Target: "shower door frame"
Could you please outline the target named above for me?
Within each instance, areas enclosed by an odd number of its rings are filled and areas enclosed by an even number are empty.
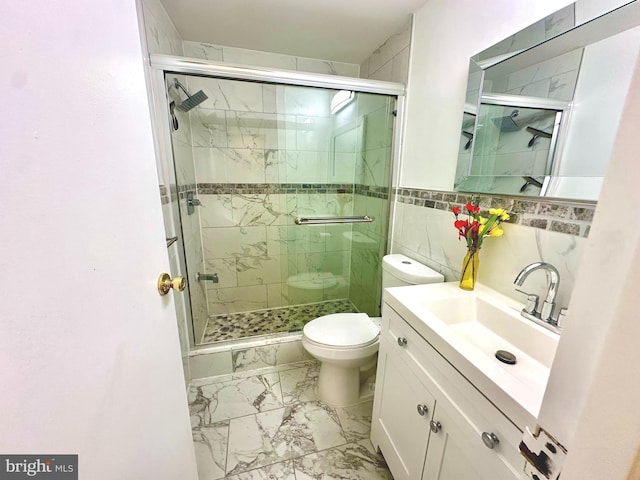
[[[403,135],[406,89],[405,84],[375,80],[293,71],[216,62],[170,55],[151,54],[149,66],[150,75],[149,84],[152,101],[151,108],[153,127],[158,159],[162,165],[170,165],[175,176],[171,135],[169,102],[165,86],[165,74],[175,74],[192,75],[231,80],[250,81],[282,85],[315,87],[336,90],[348,90],[360,93],[377,94],[396,97],[395,118],[390,166],[388,202],[387,209],[389,222],[384,250],[387,254],[393,237],[394,189],[398,184],[400,175],[401,141]],[[211,348],[211,345],[199,345],[195,342],[193,326],[193,316],[191,308],[191,297],[186,302],[187,318],[190,323],[188,330],[190,350]],[[184,237],[181,220],[173,219],[175,223],[175,232]],[[182,256],[186,265],[186,252],[182,251]]]

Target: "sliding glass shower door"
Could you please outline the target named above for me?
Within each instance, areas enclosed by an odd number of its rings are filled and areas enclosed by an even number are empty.
[[[374,316],[379,314],[381,270],[379,265],[386,246],[395,97],[314,88],[171,74],[166,74],[167,91],[172,106],[172,140],[195,339],[197,344],[301,330],[304,324],[317,316],[335,312],[362,311]],[[186,113],[178,108],[187,96],[201,91],[207,98]],[[360,223],[337,223],[355,215]],[[187,88],[176,88],[174,79]]]

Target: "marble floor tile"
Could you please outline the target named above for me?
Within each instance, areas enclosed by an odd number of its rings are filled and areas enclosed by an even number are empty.
[[[226,477],[226,480],[295,480],[294,470],[292,461],[285,461],[287,462],[278,463],[261,468]]]
[[[334,409],[316,402],[309,402],[289,406],[279,409],[230,420],[230,425],[227,463],[227,474],[233,475],[346,443],[337,415]]]
[[[380,455],[376,454],[371,443],[367,440],[356,443],[352,443],[298,458],[294,460],[294,464],[296,475],[296,480],[393,480],[384,460]]]
[[[318,387],[317,383],[320,367],[320,363],[316,363],[310,366],[280,372],[280,380],[283,397],[283,401],[285,405],[303,402],[315,401],[319,400],[318,393]]]
[[[213,480],[221,479],[225,477],[226,457],[229,429],[229,421],[225,421],[209,425],[194,428],[192,432],[197,464],[198,475],[200,479]]]
[[[189,395],[190,412],[193,426],[205,425],[224,420],[283,407],[279,377],[278,373],[272,373],[231,380],[190,388]]]
[[[299,454],[305,454],[311,452],[329,448],[346,443],[346,441],[335,409],[320,402],[307,402],[297,404],[287,407],[290,412],[290,433],[292,436],[292,443],[294,451]]]
[[[373,404],[373,400],[360,404],[348,407],[336,408],[337,413],[345,436],[348,442],[354,442],[370,438]]]

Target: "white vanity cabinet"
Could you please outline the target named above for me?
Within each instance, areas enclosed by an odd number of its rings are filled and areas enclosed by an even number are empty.
[[[396,480],[519,480],[524,462],[517,449],[523,433],[386,303],[384,306],[371,435],[373,445],[381,450]]]

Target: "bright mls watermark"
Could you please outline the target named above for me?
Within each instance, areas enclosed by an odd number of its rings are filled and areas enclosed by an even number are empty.
[[[78,455],[0,455],[0,480],[38,479],[57,480],[78,480]]]

